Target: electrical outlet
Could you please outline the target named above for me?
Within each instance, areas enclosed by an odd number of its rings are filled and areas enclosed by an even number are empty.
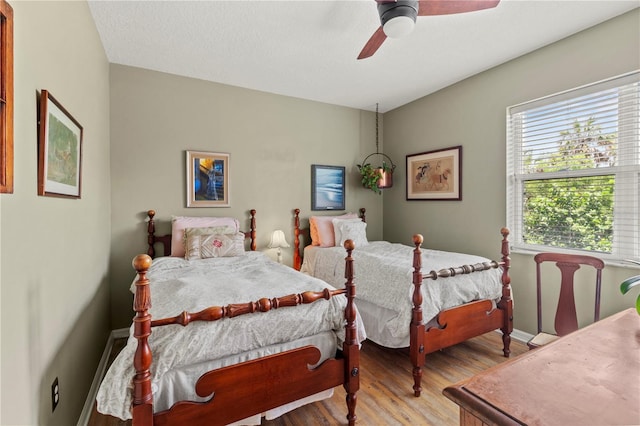
[[[51,387],[52,409],[52,413],[56,408],[59,402],[60,397],[58,376],[56,377],[53,382]]]

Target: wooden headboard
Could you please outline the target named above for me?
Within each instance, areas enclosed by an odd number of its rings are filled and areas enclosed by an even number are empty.
[[[168,234],[159,236],[155,235],[155,226],[154,217],[156,213],[154,210],[148,210],[147,215],[149,219],[147,224],[148,242],[148,249],[147,254],[154,259],[156,255],[155,244],[160,243],[163,247],[162,256],[171,256],[171,247],[172,235]],[[243,231],[245,235],[245,239],[250,239],[250,251],[256,251],[256,222],[255,218],[256,212],[255,208],[249,211],[250,215],[250,230],[247,232]]]
[[[293,265],[294,269],[299,270],[301,269],[303,259],[304,247],[311,244],[310,228],[309,226],[302,228],[300,226],[300,219],[299,217],[300,209],[296,208],[294,211],[294,242]],[[362,221],[366,222],[366,208],[359,208],[359,215]],[[300,236],[302,235],[305,243],[301,248],[300,244]]]

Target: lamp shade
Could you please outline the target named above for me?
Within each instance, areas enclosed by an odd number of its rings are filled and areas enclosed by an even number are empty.
[[[281,230],[274,230],[271,236],[270,244],[269,242],[268,248],[286,248],[290,247],[285,238],[284,232]]]

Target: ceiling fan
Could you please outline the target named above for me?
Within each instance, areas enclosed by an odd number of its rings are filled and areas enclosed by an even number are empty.
[[[454,14],[476,11],[496,7],[501,0],[376,0],[381,25],[369,40],[359,54],[358,59],[368,58],[375,53],[387,37],[398,38],[409,34],[413,29],[417,16],[428,16]]]

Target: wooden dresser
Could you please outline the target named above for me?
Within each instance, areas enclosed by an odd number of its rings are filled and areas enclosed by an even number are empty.
[[[485,371],[471,378],[446,388],[443,393],[460,406],[460,425],[470,426],[493,425],[605,425],[640,425],[640,316],[635,309],[630,308],[570,334],[546,346],[534,350]]]

